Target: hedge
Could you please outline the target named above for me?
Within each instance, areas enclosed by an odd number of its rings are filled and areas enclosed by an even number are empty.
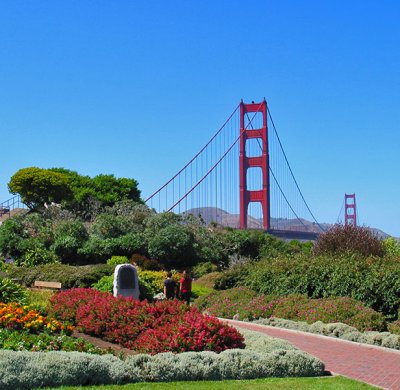
[[[396,319],[400,301],[400,258],[381,257],[370,257],[366,258],[356,255],[321,256],[315,257],[308,255],[297,255],[264,260],[259,262],[251,262],[234,268],[224,273],[215,283],[216,288],[222,290],[234,287],[245,286],[259,293],[266,294],[272,294],[280,296],[291,294],[304,294],[312,298],[347,296],[357,300],[393,319]]]
[[[366,306],[362,303],[348,297],[335,297],[315,299],[311,299],[304,295],[294,294],[279,297],[274,295],[259,295],[253,291],[244,287],[240,287],[227,290],[217,291],[196,300],[195,304],[199,309],[217,317],[246,319],[251,320],[262,318],[275,317],[311,323],[318,321],[326,322],[342,322],[352,326],[362,331],[367,330],[376,330],[380,331],[385,329],[385,320],[383,315]]]
[[[179,354],[165,353],[152,356],[143,354],[131,356],[124,361],[110,355],[91,355],[86,353],[68,352],[20,352],[0,350],[0,389],[7,390],[29,389],[40,387],[78,386],[109,384],[121,384],[137,382],[146,382],[197,380],[249,379],[271,377],[298,377],[323,376],[324,368],[323,362],[297,349],[287,342],[275,339],[255,332],[243,331],[248,347],[244,350],[235,349],[224,351],[219,354],[212,352],[187,352]]]
[[[66,289],[76,287],[89,287],[94,283],[101,279],[103,276],[112,274],[114,271],[115,265],[100,264],[80,266],[73,266],[62,264],[49,264],[33,267],[12,267],[8,273],[10,278],[18,279],[20,283],[28,287],[32,286],[35,280],[50,281],[54,281],[61,282],[63,289]]]

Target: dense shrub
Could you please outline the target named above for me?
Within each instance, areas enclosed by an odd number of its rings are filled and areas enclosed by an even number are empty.
[[[89,287],[106,275],[110,275],[115,270],[113,265],[100,264],[81,266],[73,266],[61,264],[49,264],[35,267],[12,267],[9,272],[9,277],[19,279],[23,285],[29,287],[33,285],[35,280],[50,281],[54,281],[61,282],[62,288],[83,287]]]
[[[31,290],[27,289],[27,298],[26,303],[39,311],[44,314],[47,314],[48,309],[50,304],[50,300],[51,298],[56,292],[52,290],[45,289],[35,290]]]
[[[185,221],[194,233],[196,243],[195,250],[197,259],[199,263],[210,263],[219,269],[225,269],[229,263],[229,257],[232,247],[230,243],[227,230],[217,227],[209,226],[205,227],[203,223],[199,219],[192,216],[188,216]],[[196,274],[195,270],[194,274]]]
[[[196,299],[202,296],[204,296],[208,295],[215,290],[211,289],[213,288],[209,288],[197,283],[196,281],[193,281],[192,285],[191,298]]]
[[[274,296],[256,295],[256,293],[246,288],[236,288],[229,290],[215,292],[207,296],[199,298],[195,303],[201,310],[205,310],[211,314],[220,317],[228,318],[239,317],[239,319],[247,319],[252,320],[260,318],[276,317],[312,323],[318,321],[327,322],[342,322],[352,326],[360,330],[384,330],[385,324],[383,315],[365,306],[359,302],[347,297],[315,299],[310,299],[303,295]]]
[[[106,275],[108,276],[103,276],[100,280],[95,283],[93,283],[91,287],[92,287],[97,290],[103,292],[107,292],[112,293],[113,291],[113,287],[114,275]]]
[[[57,224],[54,231],[54,241],[51,247],[63,263],[73,263],[71,264],[79,263],[79,258],[78,251],[85,243],[88,240],[89,236],[83,223],[79,220],[66,220]]]
[[[129,233],[120,237],[103,239],[96,236],[92,235],[79,250],[78,253],[83,262],[90,263],[99,263],[104,262],[112,256],[115,255],[130,257],[132,253],[143,251],[144,243],[141,233]]]
[[[146,300],[152,301],[154,296],[159,293],[163,291],[163,283],[167,276],[166,271],[151,271],[138,269],[138,273],[140,296],[140,300]],[[100,291],[113,293],[113,285],[114,275],[108,275],[103,277],[97,282],[91,285],[92,287]],[[197,292],[196,297],[212,291],[206,291],[200,287],[196,290]],[[180,274],[174,272],[173,277],[176,281],[179,280]],[[118,257],[119,260],[114,261],[123,261],[124,257]],[[118,258],[115,255],[114,258]]]
[[[175,268],[179,269],[197,264],[198,259],[196,255],[194,234],[191,228],[183,223],[183,217],[179,215],[169,212],[165,212],[150,217],[146,219],[145,224],[144,236],[147,244],[147,251],[151,258],[155,259],[161,263],[165,268]]]
[[[359,227],[351,225],[335,225],[329,230],[319,236],[314,246],[313,250],[316,255],[328,253],[332,254],[345,253],[357,253],[365,257],[372,256],[383,256],[385,252],[384,244],[371,230],[365,227]]]
[[[295,240],[288,242],[286,242],[272,235],[268,234],[261,230],[243,230],[227,229],[227,240],[229,244],[230,254],[235,254],[242,257],[256,260],[265,257],[275,257],[283,254],[310,253],[312,245],[310,242],[304,243]]]
[[[164,271],[153,271],[139,270],[138,275],[140,281],[146,283],[146,284],[151,290],[152,297],[158,293],[162,292],[164,287],[164,281],[167,277],[167,273]]]
[[[400,257],[400,242],[399,240],[392,237],[388,237],[387,239],[383,240],[383,243],[385,251],[388,256],[399,257]]]
[[[199,263],[194,268],[193,266],[191,274],[193,278],[199,278],[207,274],[218,271],[217,270],[217,266],[211,262],[207,262],[203,263]]]
[[[400,335],[400,319],[398,320],[388,324],[388,329],[391,333],[395,334]]]
[[[107,260],[107,264],[112,265],[116,265],[125,264],[129,263],[128,258],[125,256],[112,256],[111,258]]]
[[[221,273],[219,272],[213,272],[203,276],[196,280],[196,282],[197,284],[210,289],[214,289],[215,282],[221,275]]]
[[[400,301],[400,258],[387,258],[372,257],[366,258],[356,255],[338,255],[334,257],[329,255],[315,257],[303,255],[297,255],[293,257],[282,257],[255,262],[236,267],[224,273],[215,283],[216,288],[225,289],[240,286],[245,286],[263,294],[272,294],[280,296],[291,294],[304,294],[312,298],[348,296],[364,303],[375,310],[393,318],[397,318],[397,312]]]
[[[143,255],[137,254],[133,254],[130,259],[132,264],[136,264],[139,267],[144,270],[155,271],[159,271],[163,270],[163,266],[157,261],[153,259],[150,259]]]
[[[51,224],[38,213],[30,213],[26,214],[21,214],[9,218],[0,225],[0,252],[5,256],[10,256],[17,261],[22,261],[24,256],[28,250],[33,250],[37,248],[48,249],[53,239],[52,235]]]
[[[250,301],[257,296],[257,293],[247,288],[235,288],[229,290],[221,291],[217,291],[205,296],[200,297],[195,301],[195,305],[202,311],[206,311],[213,315],[226,318],[231,318],[242,310],[242,306],[247,308]],[[249,318],[248,316],[241,313],[240,319]]]
[[[242,331],[250,348],[243,350],[230,350],[224,351],[219,354],[207,351],[203,352],[187,352],[178,354],[166,353],[158,354],[153,356],[140,354],[128,357],[124,362],[110,355],[102,356],[74,352],[70,353],[62,352],[34,353],[28,352],[0,351],[0,387],[5,390],[14,390],[37,387],[55,387],[71,385],[125,384],[123,383],[198,380],[248,379],[270,377],[323,376],[324,365],[317,359],[295,348],[287,342],[262,335],[256,332]]]
[[[138,351],[153,353],[169,351],[174,352],[212,350],[218,352],[230,348],[244,348],[243,338],[236,330],[224,324],[212,317],[202,315],[196,308],[190,308],[183,303],[176,301],[167,301],[150,304],[146,301],[141,302],[125,297],[119,297],[115,298],[110,294],[88,289],[73,289],[57,294],[52,300],[53,304],[52,313],[62,320],[69,320],[75,323],[78,329],[84,332]]]
[[[27,292],[25,288],[7,278],[0,278],[0,302],[6,303],[13,302],[24,304],[27,299]]]
[[[15,264],[18,266],[30,267],[47,264],[55,264],[60,262],[58,257],[50,250],[46,249],[40,245],[39,245],[26,250],[23,257],[16,261]]]
[[[130,219],[124,216],[107,214],[101,214],[96,217],[94,222],[91,226],[91,233],[102,239],[112,238],[116,238],[124,235],[130,232]]]

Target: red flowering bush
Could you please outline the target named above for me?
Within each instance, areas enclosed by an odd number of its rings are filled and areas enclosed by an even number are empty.
[[[171,351],[172,352],[199,351],[210,350],[216,352],[220,352],[226,349],[228,344],[230,348],[244,348],[243,337],[233,328],[222,324],[219,320],[214,317],[202,315],[197,309],[193,308],[184,314],[183,321],[178,317],[171,317],[171,321],[165,323],[162,327],[150,328],[140,334],[134,344],[134,349],[140,352],[154,353]]]
[[[53,314],[59,318],[73,322],[80,331],[84,332],[138,351],[147,353],[195,351],[209,350],[218,352],[231,348],[244,348],[243,337],[235,329],[224,324],[215,318],[201,314],[195,307],[191,308],[179,301],[167,301],[152,303],[145,301],[140,302],[126,297],[114,297],[110,294],[88,289],[71,289],[58,294],[52,299],[53,307]]]
[[[77,308],[82,305],[88,302],[93,300],[97,296],[113,296],[109,293],[104,293],[94,289],[82,288],[73,288],[68,290],[60,292],[51,299],[51,308],[49,309],[49,313],[64,321],[69,321],[73,323],[75,322]]]

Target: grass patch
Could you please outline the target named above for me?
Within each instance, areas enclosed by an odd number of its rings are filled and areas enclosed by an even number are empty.
[[[162,390],[166,389],[183,390],[189,389],[204,390],[212,389],[213,390],[225,390],[228,388],[231,390],[244,390],[249,389],[253,390],[266,389],[282,389],[301,390],[306,389],[319,390],[342,390],[374,389],[375,387],[353,380],[339,376],[334,377],[312,378],[273,378],[267,379],[245,380],[215,381],[172,382],[154,383],[139,383],[124,385],[94,386],[84,387],[61,387],[56,389],[61,390],[73,390],[82,389],[89,390],[93,389],[110,390],[122,389],[127,390],[147,389],[152,390]]]

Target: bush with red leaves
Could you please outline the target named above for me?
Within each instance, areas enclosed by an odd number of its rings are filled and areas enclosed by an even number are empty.
[[[361,227],[349,225],[335,225],[329,230],[319,236],[312,251],[317,255],[329,253],[333,254],[338,253],[358,253],[366,257],[371,256],[383,256],[385,252],[383,241],[376,237],[376,236],[371,230],[366,227]]]
[[[68,320],[75,324],[78,330],[86,333],[140,352],[152,354],[169,351],[173,352],[196,351],[211,351],[220,352],[226,349],[235,348],[244,348],[244,340],[242,335],[235,329],[210,316],[203,315],[194,307],[190,308],[184,303],[177,301],[167,301],[152,303],[145,301],[140,302],[126,297],[114,297],[108,293],[104,293],[89,289],[72,289],[57,294],[52,300],[53,307],[52,312],[56,317]]]

